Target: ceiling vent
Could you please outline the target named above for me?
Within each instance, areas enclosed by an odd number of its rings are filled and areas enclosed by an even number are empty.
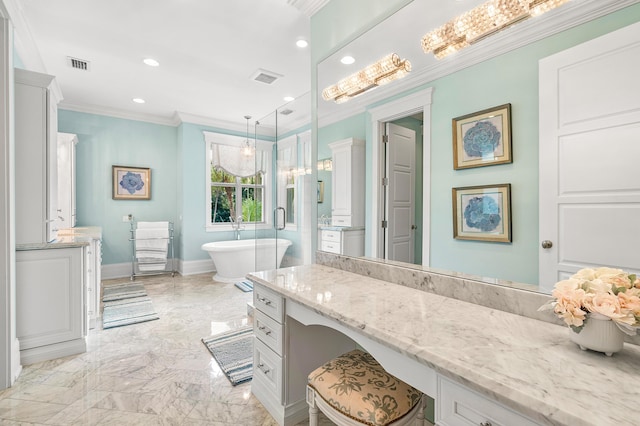
[[[294,110],[289,109],[285,109],[281,111],[280,110],[280,114],[284,115],[288,115],[294,112],[292,111]]]
[[[262,69],[258,69],[253,75],[252,73],[251,79],[255,81],[267,84],[271,84],[278,79],[283,77],[283,75],[273,72]]]
[[[70,67],[76,69],[86,71],[90,71],[90,62],[85,60],[80,59],[67,56],[67,62]]]

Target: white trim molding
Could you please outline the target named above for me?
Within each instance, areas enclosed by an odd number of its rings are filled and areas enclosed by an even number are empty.
[[[371,219],[366,226],[370,231],[371,256],[380,257],[382,247],[380,245],[380,230],[382,202],[379,189],[376,183],[381,181],[380,169],[382,165],[381,151],[382,147],[382,136],[384,132],[384,123],[422,112],[423,116],[423,199],[423,211],[430,212],[430,200],[431,170],[430,166],[431,150],[431,109],[433,88],[429,87],[404,97],[369,110],[371,119],[372,163],[371,181],[373,186],[371,192]],[[430,215],[426,213],[423,217],[422,230],[422,266],[429,266],[430,252]]]

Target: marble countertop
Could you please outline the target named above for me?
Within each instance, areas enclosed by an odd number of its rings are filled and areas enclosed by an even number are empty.
[[[51,242],[45,243],[39,243],[17,244],[15,249],[18,251],[54,249],[73,248],[86,246],[94,239],[101,239],[101,227],[91,226],[93,227],[86,227],[68,228],[60,229],[57,233],[57,238]]]
[[[457,381],[543,424],[572,426],[577,425],[637,425],[638,419],[635,409],[640,381],[640,347],[625,343],[624,349],[611,357],[591,351],[581,351],[568,337],[568,328],[344,271],[316,264],[251,273],[249,278],[379,343],[410,357],[441,374]]]

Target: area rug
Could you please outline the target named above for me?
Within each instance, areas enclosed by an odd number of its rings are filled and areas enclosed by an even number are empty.
[[[140,323],[160,319],[155,311],[151,300],[147,295],[143,285],[138,283],[126,283],[114,285],[105,286],[103,290],[103,329],[106,329]]]
[[[238,282],[234,284],[235,286],[244,292],[249,292],[253,291],[253,283],[249,281],[241,281],[243,282]]]
[[[252,326],[247,326],[241,328],[219,334],[206,338],[201,339],[226,376],[234,386],[252,379],[253,353],[253,330]]]

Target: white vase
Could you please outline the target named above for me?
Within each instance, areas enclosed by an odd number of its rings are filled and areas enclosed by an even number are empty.
[[[581,332],[577,333],[570,329],[570,337],[573,342],[579,345],[580,349],[585,350],[589,349],[600,352],[604,352],[608,357],[623,349],[624,334],[611,319],[603,315],[595,313],[589,313]]]

